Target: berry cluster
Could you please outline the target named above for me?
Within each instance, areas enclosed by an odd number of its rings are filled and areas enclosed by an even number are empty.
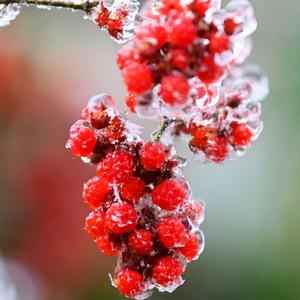
[[[86,182],[83,189],[83,199],[92,210],[86,219],[85,228],[90,237],[95,240],[96,245],[100,251],[108,255],[119,255],[118,263],[115,272],[113,283],[123,296],[141,299],[148,297],[155,287],[161,291],[172,291],[183,283],[182,276],[187,263],[198,258],[204,247],[204,239],[199,227],[204,217],[204,203],[193,198],[188,184],[182,175],[181,170],[184,163],[182,159],[176,156],[173,148],[156,141],[143,141],[138,135],[135,127],[116,112],[114,106],[112,98],[104,94],[93,98],[82,112],[81,119],[72,126],[70,132],[70,138],[67,145],[75,155],[81,157],[86,161],[97,164],[97,175]]]
[[[249,35],[254,32],[257,25],[252,7],[246,0],[237,0],[229,2],[225,9],[220,8],[220,1],[202,0],[181,1],[177,0],[160,0],[151,5],[146,6],[143,13],[144,17],[143,21],[137,25],[135,39],[120,49],[117,61],[128,91],[126,103],[131,112],[136,112],[139,116],[155,119],[161,119],[165,117],[175,122],[165,134],[167,144],[171,143],[173,137],[185,134],[191,135],[190,148],[195,154],[196,159],[205,162],[210,161],[221,162],[230,156],[230,152],[234,151],[240,154],[257,138],[263,125],[259,119],[260,111],[260,101],[266,97],[269,83],[260,70],[252,66],[240,66],[250,53],[251,45]]]

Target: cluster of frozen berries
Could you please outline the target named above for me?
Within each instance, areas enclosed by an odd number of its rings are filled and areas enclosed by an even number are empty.
[[[266,78],[257,68],[249,66],[244,67],[238,66],[250,55],[251,45],[248,36],[255,31],[257,25],[252,6],[246,0],[232,0],[224,9],[220,8],[220,1],[206,0],[193,0],[189,1],[171,0],[160,0],[146,6],[143,13],[144,17],[143,21],[137,25],[135,39],[120,49],[117,61],[128,91],[126,102],[129,109],[140,116],[155,119],[166,117],[170,120],[174,120],[176,125],[170,127],[165,136],[169,138],[184,134],[191,134],[190,148],[196,155],[196,160],[221,162],[229,157],[232,150],[240,154],[257,138],[263,125],[259,119],[260,109],[260,102],[267,94],[268,84]]]
[[[183,160],[176,156],[173,149],[158,142],[152,141],[145,142],[132,132],[134,126],[128,122],[116,112],[111,97],[103,94],[92,99],[82,113],[81,119],[72,126],[70,132],[70,138],[67,145],[75,156],[81,157],[86,161],[97,164],[97,175],[86,182],[83,189],[83,199],[92,210],[86,219],[85,228],[90,237],[94,239],[99,250],[108,255],[119,255],[118,263],[114,274],[113,283],[124,296],[141,299],[148,297],[155,287],[162,291],[172,291],[183,283],[182,276],[187,262],[197,259],[204,247],[204,240],[199,227],[204,217],[204,206],[201,201],[197,201],[193,198],[188,184],[181,173]]]

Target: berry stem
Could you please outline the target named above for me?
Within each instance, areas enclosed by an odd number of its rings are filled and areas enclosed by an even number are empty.
[[[152,133],[151,137],[154,142],[159,142],[161,138],[161,137],[167,128],[173,123],[179,124],[178,125],[182,123],[182,120],[175,119],[171,119],[171,120],[166,117],[163,117],[163,119],[160,124],[160,126],[157,130]]]
[[[75,10],[84,11],[88,13],[91,9],[99,4],[99,0],[90,0],[84,1],[80,3],[78,1],[60,0],[0,0],[0,5],[3,4],[5,5],[12,4],[28,5],[35,6],[43,6],[61,8],[71,9]]]

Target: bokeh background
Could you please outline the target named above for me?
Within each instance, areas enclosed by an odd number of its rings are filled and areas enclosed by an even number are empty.
[[[0,300],[111,300],[120,299],[116,290],[111,286],[107,273],[113,270],[114,260],[101,255],[82,229],[87,210],[81,199],[82,182],[93,175],[94,169],[73,158],[64,148],[70,125],[78,116],[82,107],[93,94],[107,92],[114,97],[120,110],[124,110],[123,99],[125,92],[115,59],[119,46],[104,33],[82,18],[82,14],[56,10],[49,11],[26,8],[11,26],[0,29],[0,261]],[[193,189],[194,194],[203,198],[207,205],[207,216],[203,227],[206,237],[206,249],[200,260],[191,264],[185,273],[186,283],[171,295],[155,294],[152,299],[250,300],[300,300],[300,50],[300,2],[296,0],[275,1],[267,0],[253,0],[260,26],[254,36],[254,48],[250,61],[259,64],[270,77],[270,95],[263,104],[263,117],[265,128],[261,137],[244,157],[219,166],[196,164],[185,145],[179,145],[179,151],[190,159],[185,174]],[[145,137],[154,127],[154,123],[145,122]]]

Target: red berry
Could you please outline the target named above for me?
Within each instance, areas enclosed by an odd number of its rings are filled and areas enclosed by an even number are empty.
[[[147,142],[147,143],[143,145],[140,152],[140,156],[141,162],[143,166],[146,170],[153,171],[155,171],[161,169],[164,165],[167,157],[166,152],[165,146],[161,144],[152,142]]]
[[[238,146],[242,147],[250,145],[252,141],[253,134],[251,130],[248,126],[247,124],[243,123],[232,122],[231,124],[232,134],[231,132],[232,138],[232,143],[234,146]]]
[[[232,18],[229,18],[224,21],[224,31],[229,35],[231,35],[236,33],[240,30],[242,23]]]
[[[135,106],[136,108],[136,96],[133,94],[129,93],[125,98],[125,101],[126,105],[132,113],[136,113]]]
[[[206,148],[204,151],[208,158],[217,163],[221,163],[222,162],[227,158],[229,154],[228,143],[227,139],[224,137],[215,137],[215,138],[208,141]]]
[[[158,235],[160,241],[165,247],[169,249],[175,247],[180,247],[184,246],[187,241],[188,236],[184,225],[182,222],[181,218],[177,217],[174,217],[170,216],[172,217],[167,217],[162,220],[159,224],[157,229]]]
[[[229,38],[226,34],[218,32],[219,33],[212,33],[210,39],[209,48],[210,52],[215,53],[221,53],[225,51],[229,50],[230,46],[230,42]]]
[[[118,274],[115,280],[115,284],[119,290],[120,294],[127,297],[131,297],[132,298],[137,296],[142,293],[144,288],[143,281],[143,276],[136,271],[135,271],[128,268],[121,270]]]
[[[85,221],[85,229],[91,238],[95,239],[97,238],[105,231],[106,227],[106,217],[104,212],[102,211],[98,211],[94,210],[96,211],[92,211],[87,217]]]
[[[107,195],[110,190],[108,183],[104,180],[96,176],[84,183],[83,194],[83,198],[86,203],[92,208],[97,208],[104,202]]]
[[[224,75],[225,71],[225,67],[217,65],[215,61],[215,59],[213,55],[209,55],[205,56],[200,64],[199,73],[198,71],[198,76],[203,83],[209,84],[217,81]]]
[[[148,67],[147,65],[141,63],[133,62],[132,63],[128,65],[124,68],[122,70],[122,75],[125,83],[129,92],[137,94],[141,94],[151,89],[154,83],[154,81],[152,73]]]
[[[102,232],[99,237],[95,240],[98,249],[102,252],[107,255],[114,256],[118,254],[118,250],[114,248],[114,246],[110,239],[108,232]]]
[[[143,180],[137,177],[131,177],[124,181],[121,187],[120,192],[121,197],[125,200],[127,200],[134,203],[138,202],[141,197],[143,196],[145,189],[145,184]]]
[[[160,9],[160,13],[165,14],[167,14],[166,15],[170,13],[170,11],[174,10],[178,12],[183,12],[184,10],[182,4],[180,0],[162,0],[160,4],[161,5]]]
[[[171,51],[171,63],[173,66],[174,67],[180,70],[184,70],[185,69],[189,66],[190,62],[190,56],[187,50],[185,49],[180,48],[176,48]]]
[[[169,41],[172,46],[185,47],[189,45],[193,42],[197,35],[197,30],[195,26],[190,19],[186,18],[188,17],[180,16],[176,15],[173,19],[172,17],[167,24],[167,29],[169,36]]]
[[[144,255],[149,255],[153,248],[153,238],[152,234],[148,231],[143,229],[137,229],[132,233],[131,233],[128,239],[128,245],[131,250],[133,250],[139,254]]]
[[[141,56],[137,50],[131,47],[126,46],[122,46],[124,47],[121,47],[118,53],[117,62],[118,65],[121,70],[125,67],[129,65],[134,62],[141,62],[142,59]]]
[[[74,155],[85,157],[89,156],[93,151],[95,147],[97,140],[96,136],[94,131],[87,127],[83,125],[82,121],[78,121],[71,127],[70,132],[70,139],[69,141],[71,149]]]
[[[167,179],[163,181],[153,189],[152,193],[152,197],[153,203],[154,203],[159,206],[163,209],[170,211],[175,209],[183,205],[186,201],[188,197],[187,188],[180,181],[175,178],[171,178],[173,179]]]
[[[197,12],[198,12],[201,17],[204,17],[207,11],[211,6],[211,0],[195,0],[194,3],[194,7]]]
[[[163,257],[159,259],[158,260],[154,266],[152,275],[154,280],[160,285],[166,287],[166,286],[170,286],[180,280],[180,277],[184,271],[184,268],[180,260],[176,258],[169,256],[165,257]]]
[[[184,247],[180,248],[179,250],[185,257],[189,262],[193,260],[197,259],[200,253],[200,244],[199,237],[195,234],[191,234],[187,242]]]
[[[169,76],[167,76],[163,77],[161,82],[160,97],[161,95],[163,101],[166,103],[171,105],[182,104],[186,103],[188,96],[190,88],[188,81],[185,77],[181,76],[173,75]]]
[[[107,210],[106,214],[106,218],[107,228],[114,233],[124,233],[132,231],[135,229],[137,222],[137,213],[134,207],[130,204],[123,202],[119,202],[121,203],[115,203]]]
[[[159,49],[166,43],[167,39],[167,33],[164,27],[152,20],[152,21],[147,20],[141,23],[140,23],[138,27],[137,28],[134,43],[135,41],[135,46],[143,53],[147,55],[147,54],[151,54],[158,49]]]
[[[129,177],[131,177],[134,171],[134,166],[133,155],[129,151],[123,150],[118,149],[113,152],[109,153],[103,161],[99,165],[97,172],[98,176],[103,177],[107,180],[111,182],[115,182],[120,183],[125,181]]]

